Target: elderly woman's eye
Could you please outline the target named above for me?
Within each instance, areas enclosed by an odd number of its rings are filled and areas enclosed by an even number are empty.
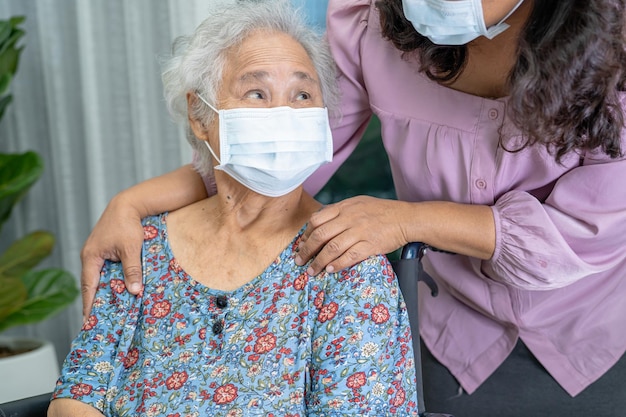
[[[255,90],[254,91],[250,91],[246,93],[246,98],[257,99],[263,99],[264,97],[263,93],[261,91]]]
[[[305,92],[300,92],[297,96],[297,100],[307,100],[311,99],[311,95],[309,93]]]

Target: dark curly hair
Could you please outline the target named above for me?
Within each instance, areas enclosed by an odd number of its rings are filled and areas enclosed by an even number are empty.
[[[544,1],[533,1],[532,11],[519,40],[517,61],[508,78],[509,96],[509,115],[526,139],[521,149],[538,143],[543,144],[550,150],[558,162],[566,154],[572,151],[600,150],[612,158],[623,156],[620,142],[624,121],[618,92],[626,90],[626,0],[578,0]],[[404,16],[401,0],[378,0],[376,5],[380,12],[382,34],[407,56],[416,54],[422,71],[431,79],[444,84],[454,81],[464,69],[467,58],[467,46],[442,46],[433,44],[429,39],[419,34]]]

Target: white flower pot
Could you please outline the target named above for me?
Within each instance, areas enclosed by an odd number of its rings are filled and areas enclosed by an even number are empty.
[[[59,374],[59,369],[54,347],[49,341],[18,337],[0,337],[0,345],[6,345],[16,348],[34,349],[14,356],[0,358],[0,403],[12,401],[23,398],[52,392]]]

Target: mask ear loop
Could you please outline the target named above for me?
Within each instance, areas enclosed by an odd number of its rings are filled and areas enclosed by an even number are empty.
[[[492,26],[486,29],[486,35],[485,35],[488,39],[492,39],[496,36],[504,31],[509,28],[509,25],[505,22],[519,7],[523,2],[523,0],[520,0],[507,15],[502,18],[499,22]],[[481,8],[481,14],[482,12],[482,6]],[[484,24],[484,17],[483,22]]]
[[[219,111],[214,107],[197,91],[195,93],[200,100],[204,103],[216,113],[220,114],[219,113]]]
[[[219,115],[219,111],[210,104],[209,103],[197,90],[195,93],[199,99],[211,109]],[[214,158],[217,160],[218,164],[221,164],[221,161],[211,147],[208,141],[204,141],[205,144]]]
[[[519,7],[523,2],[525,0],[519,0],[518,2],[507,15],[502,18],[498,24],[501,24],[511,16]]]
[[[208,142],[209,141],[204,141],[205,144],[214,158],[217,160],[218,164],[221,164],[221,162],[219,158],[218,158]]]

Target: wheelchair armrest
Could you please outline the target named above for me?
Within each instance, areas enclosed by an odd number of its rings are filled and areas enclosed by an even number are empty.
[[[52,393],[43,394],[0,404],[0,417],[46,417],[49,404],[50,404]]]

